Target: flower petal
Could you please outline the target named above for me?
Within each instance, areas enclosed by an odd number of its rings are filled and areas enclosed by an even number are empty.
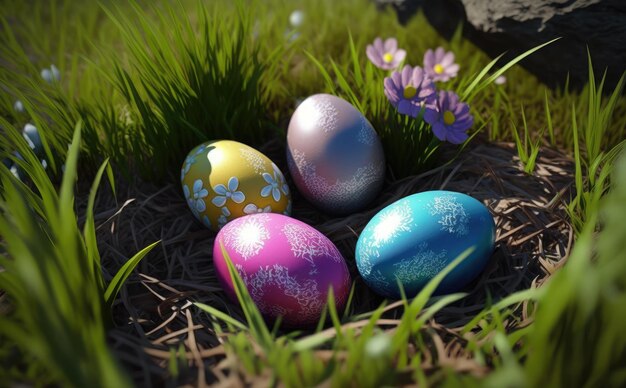
[[[392,64],[394,64],[394,67],[397,67],[406,57],[406,50],[400,49],[394,54],[394,58]]]
[[[275,183],[275,181],[271,174],[267,173],[263,173],[262,175],[264,180],[269,184],[271,184]]]
[[[432,108],[428,107],[425,110],[423,117],[426,122],[432,126],[433,125],[438,121],[440,116],[438,111]]]
[[[238,178],[236,177],[231,177],[228,182],[228,188],[230,192],[237,190],[239,183]]]
[[[222,184],[217,184],[213,189],[215,192],[216,193],[222,196],[224,196],[227,192],[228,191],[224,185]]]
[[[366,54],[368,58],[375,66],[380,67],[382,66],[383,62],[381,57],[377,55],[377,53],[373,45],[368,45],[366,49]]]
[[[453,144],[460,144],[467,140],[469,136],[467,133],[458,131],[452,131],[448,133],[447,137],[447,141]]]
[[[183,191],[185,198],[185,199],[189,199],[190,195],[190,191],[187,185],[183,185]]]
[[[394,71],[391,75],[390,77],[394,88],[398,91],[402,91],[404,88],[402,82],[402,77],[400,71]]]
[[[288,184],[284,183],[282,186],[282,190],[285,195],[289,195],[290,192]]]
[[[273,198],[277,203],[280,200],[281,194],[279,189],[277,188],[273,188],[272,192]]]
[[[397,49],[397,41],[395,38],[391,37],[391,38],[386,39],[384,43],[384,49],[385,53],[394,53]]]
[[[199,199],[195,201],[195,207],[198,213],[202,212],[206,210],[206,204],[203,199]]]
[[[409,100],[401,100],[398,105],[397,109],[400,114],[408,115],[412,117],[417,117],[419,113],[420,108],[411,103]]]
[[[432,69],[435,64],[434,61],[434,53],[432,49],[428,49],[425,53],[424,55],[423,64],[426,69]]]
[[[374,47],[377,52],[382,56],[384,49],[383,42],[381,38],[378,37],[374,40],[373,45]]]
[[[243,210],[245,214],[252,214],[257,213],[258,207],[254,204],[250,203],[245,206]]]
[[[438,46],[434,53],[435,55],[435,63],[440,63],[441,65],[441,62],[445,54],[445,52],[444,48],[440,46],[439,48]]]
[[[199,198],[203,198],[207,196],[209,195],[207,194],[209,194],[207,189],[203,188],[200,192],[197,193],[197,197]]]
[[[224,206],[227,200],[226,197],[222,196],[217,196],[213,198],[211,202],[215,205],[215,206],[220,207]]]
[[[449,106],[452,108],[458,104],[459,104],[460,99],[458,95],[454,92],[452,91],[448,91],[447,90],[446,95],[448,99]]]
[[[234,202],[239,204],[240,203],[244,202],[245,198],[245,196],[242,191],[237,191],[232,194],[231,198]]]
[[[440,64],[445,68],[451,65],[454,61],[454,53],[452,52],[447,52],[442,58]]]
[[[384,92],[387,97],[392,104],[393,106],[397,106],[398,102],[399,102],[400,98],[393,81],[391,77],[386,77],[384,80]],[[397,75],[399,73],[393,73]]]
[[[446,135],[447,131],[446,128],[443,123],[439,122],[435,122],[432,126],[432,130],[434,134],[439,140],[444,141],[446,140]]]
[[[456,64],[452,64],[446,68],[446,73],[452,76],[456,76],[460,68],[460,65]]]
[[[274,175],[281,179],[281,180],[284,179],[284,178],[281,171],[280,170],[275,164],[276,163],[272,163],[272,167],[274,172]]]
[[[424,83],[425,79],[425,73],[422,67],[417,66],[415,67],[414,67],[412,71],[411,78],[412,85],[416,87],[417,88],[421,87]]]
[[[264,197],[268,197],[270,194],[273,188],[271,185],[269,185],[264,187],[263,187],[261,191],[261,196]]]
[[[411,66],[409,65],[405,65],[401,73],[401,82],[400,87],[403,89],[408,85],[411,80],[411,78],[413,74],[413,70]],[[418,85],[413,85],[416,86]]]

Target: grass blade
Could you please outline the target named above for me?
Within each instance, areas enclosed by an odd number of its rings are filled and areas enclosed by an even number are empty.
[[[156,241],[143,249],[137,253],[124,264],[118,271],[107,287],[104,294],[104,299],[107,306],[111,308],[116,297],[123,285],[134,269],[139,263],[160,241]]]

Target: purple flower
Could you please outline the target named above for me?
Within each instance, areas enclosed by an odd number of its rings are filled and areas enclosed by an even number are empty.
[[[402,49],[397,49],[397,40],[394,38],[388,38],[383,42],[381,38],[376,38],[373,43],[367,46],[366,51],[367,56],[374,65],[385,70],[392,70],[398,67],[401,62],[406,58],[406,51]]]
[[[387,97],[393,106],[396,107],[399,113],[415,117],[417,117],[422,107],[432,105],[436,97],[436,92],[434,84],[425,74],[423,69],[418,66],[414,67],[406,65],[401,72],[395,71],[390,76],[384,79],[384,92]]]
[[[455,93],[451,91],[440,91],[433,108],[428,106],[424,114],[424,120],[432,126],[433,132],[438,139],[455,144],[463,143],[468,137],[467,131],[473,124],[473,117],[469,112],[469,105],[459,101],[459,96]]]
[[[455,58],[453,52],[446,52],[442,47],[438,47],[433,53],[432,49],[427,50],[424,56],[424,68],[427,74],[435,81],[447,81],[452,78],[456,77],[459,70],[459,65],[453,62]]]

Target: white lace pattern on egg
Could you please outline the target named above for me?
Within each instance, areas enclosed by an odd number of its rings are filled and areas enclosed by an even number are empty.
[[[432,216],[439,216],[438,222],[441,226],[441,230],[457,236],[466,236],[469,232],[469,218],[462,204],[458,202],[453,195],[448,194],[434,198],[432,203],[427,206]]]
[[[359,270],[364,277],[367,277],[367,283],[374,287],[377,291],[385,293],[389,291],[389,283],[379,269],[374,270],[372,261],[378,259],[380,256],[379,250],[371,245],[371,238],[365,240],[363,245],[359,252],[359,259],[358,266]]]
[[[329,257],[335,262],[340,263],[342,258],[336,247],[321,234],[306,227],[293,223],[286,223],[283,227],[282,231],[289,243],[291,250],[295,257],[304,259],[315,267],[315,258],[322,255]]]
[[[412,211],[407,201],[402,201],[394,206],[383,210],[380,216],[379,221],[375,226],[372,235],[371,245],[378,248],[383,245],[391,243],[403,232],[411,232],[412,228],[413,216]]]
[[[358,169],[354,175],[349,179],[345,180],[336,180],[333,184],[329,184],[325,179],[317,174],[315,164],[308,162],[304,153],[297,149],[293,149],[291,153],[292,157],[288,157],[288,162],[290,169],[299,171],[308,190],[314,198],[324,198],[325,203],[330,204],[339,209],[345,204],[354,202],[355,197],[364,192],[368,192],[369,186],[380,179],[384,172],[384,166],[373,163]]]
[[[236,227],[231,224],[227,224],[226,227],[229,228],[224,234],[224,242],[227,248],[233,249],[246,261],[251,257],[257,255],[263,248],[270,235],[266,225],[265,225],[269,217],[262,215],[255,217],[248,217],[242,222],[236,225]]]
[[[307,99],[297,107],[299,114],[308,122],[321,128],[326,133],[332,132],[336,129],[338,121],[338,111],[328,99],[322,96],[315,96]]]
[[[419,280],[430,279],[436,275],[445,268],[447,251],[445,249],[438,252],[428,249],[428,243],[421,243],[416,253],[412,257],[405,258],[394,264],[395,270],[395,276],[402,282],[406,284]]]
[[[374,258],[378,258],[380,255],[378,251],[371,246],[368,239],[366,239],[363,245],[359,251],[359,258],[358,267],[360,272],[364,275],[370,275],[373,267],[372,260]]]
[[[374,270],[370,275],[368,281],[379,293],[386,294],[390,292],[390,284],[387,279],[380,270]]]
[[[323,303],[317,283],[314,279],[306,279],[300,282],[295,277],[290,275],[287,267],[278,264],[261,266],[253,275],[248,275],[241,266],[237,266],[238,271],[244,282],[253,300],[261,312],[265,314],[271,314],[278,313],[285,314],[293,311],[285,307],[267,303],[263,298],[269,287],[276,287],[284,292],[285,295],[296,299],[300,308],[296,313],[299,319],[307,321],[317,319],[323,307]]]
[[[254,169],[255,172],[260,174],[266,171],[266,162],[260,154],[251,149],[241,147],[239,150],[240,154],[246,161],[250,167]]]
[[[370,146],[373,145],[376,137],[376,134],[374,129],[368,121],[363,115],[360,115],[361,126],[358,134],[357,139],[359,142]]]

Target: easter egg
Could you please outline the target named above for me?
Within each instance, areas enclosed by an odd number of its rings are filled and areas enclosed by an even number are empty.
[[[213,259],[217,277],[228,295],[233,301],[237,300],[225,257],[222,252],[222,246],[245,284],[250,295],[264,317],[272,322],[280,316],[284,325],[294,327],[302,327],[316,324],[327,303],[329,290],[332,286],[335,304],[340,312],[345,305],[351,285],[350,275],[345,260],[334,244],[320,232],[305,223],[283,215],[267,213],[251,215],[239,218],[227,224],[217,235],[213,250]]]
[[[337,215],[349,214],[363,208],[377,196],[383,186],[385,171],[385,160],[382,145],[376,131],[364,116],[348,102],[338,97],[326,94],[316,94],[305,99],[297,108],[292,116],[288,127],[287,142],[287,159],[290,172],[299,191],[307,200],[326,213]]]
[[[181,168],[181,180],[183,192],[188,205],[195,217],[211,230],[217,231],[229,221],[248,214],[274,212],[289,215],[291,211],[291,198],[289,188],[281,171],[269,158],[253,148],[239,142],[227,140],[205,142],[193,149],[186,158]]]
[[[489,210],[479,201],[465,194],[448,191],[428,191],[404,197],[384,208],[371,219],[360,235],[356,247],[356,262],[358,270],[366,284],[377,293],[385,297],[396,298],[401,297],[398,280],[402,285],[408,297],[413,297],[434,277],[468,248],[473,247],[473,252],[448,274],[437,288],[437,293],[448,293],[457,291],[472,281],[482,272],[488,261],[494,248],[495,236],[495,224]]]

